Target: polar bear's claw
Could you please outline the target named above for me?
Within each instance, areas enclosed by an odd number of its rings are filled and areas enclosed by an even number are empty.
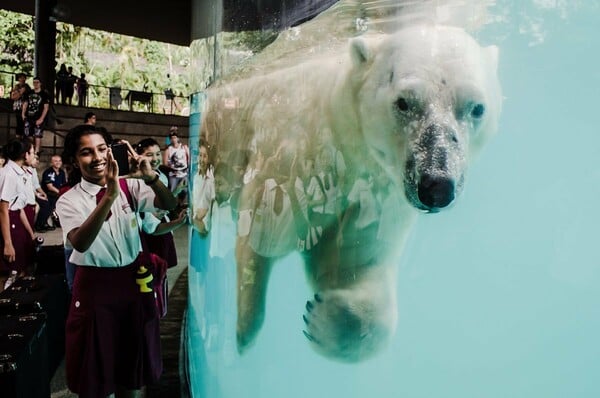
[[[314,307],[314,306],[311,301],[307,301],[306,305],[305,308],[306,306],[306,310],[309,314],[311,312]]]
[[[303,329],[303,333],[306,338],[311,342],[315,344],[320,345],[320,342],[313,336],[304,330]]]
[[[385,346],[395,329],[395,318],[393,314],[394,308],[385,305],[373,300],[373,295],[365,295],[361,297],[351,290],[333,289],[316,294],[313,300],[306,301],[306,313],[302,316],[307,329],[303,333],[314,349],[328,357],[345,362],[356,362],[372,356]]]

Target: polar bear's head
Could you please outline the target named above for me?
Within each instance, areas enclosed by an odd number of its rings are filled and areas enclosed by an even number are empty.
[[[442,26],[418,26],[402,30],[381,40],[355,39],[351,45],[351,55],[353,60],[352,79],[362,138],[371,155],[388,173],[398,186],[403,188],[408,200],[415,208],[428,212],[436,212],[451,204],[463,189],[466,169],[470,159],[495,131],[501,107],[501,93],[496,71],[498,52],[495,46],[483,48],[462,29]]]

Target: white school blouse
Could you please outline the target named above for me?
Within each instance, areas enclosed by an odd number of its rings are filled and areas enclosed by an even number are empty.
[[[9,203],[9,210],[19,210],[24,208],[27,204],[27,188],[26,184],[29,178],[25,171],[17,164],[13,160],[8,159],[4,167],[0,169],[0,200],[5,201]]]
[[[206,176],[196,174],[193,180],[192,203],[192,217],[202,209],[207,209],[209,210],[202,220],[207,231],[210,231],[211,225],[211,217],[210,210],[212,201],[215,199],[215,189],[214,178],[211,172],[208,172]]]
[[[275,257],[285,255],[298,247],[298,237],[296,231],[294,216],[289,194],[285,185],[278,185],[274,178],[265,179],[263,195],[259,205],[255,210],[251,228],[249,242],[252,249],[258,254],[265,257]],[[300,178],[296,178],[294,189],[303,215],[306,219],[307,200],[304,191],[303,183]],[[274,210],[276,194],[278,187],[283,191],[282,211],[277,215]]]
[[[156,210],[153,203],[155,195],[151,188],[138,179],[127,179],[126,181],[137,211],[131,208],[124,192],[120,191],[120,195],[116,198],[111,207],[111,215],[103,224],[96,238],[89,248],[83,253],[76,250],[71,254],[70,261],[76,265],[104,267],[119,267],[131,264],[137,257],[142,248],[139,234],[137,216],[136,211],[152,212]],[[69,243],[67,236],[70,231],[80,226],[97,206],[96,195],[102,187],[84,180],[62,195],[57,201],[56,210],[61,221],[64,241]]]
[[[233,219],[230,198],[228,200],[220,204],[214,199],[211,205],[211,228],[210,232],[211,236],[209,254],[212,257],[218,257],[225,258],[228,254],[233,252],[235,248],[236,234],[236,220]]]
[[[36,205],[36,189],[40,187],[39,179],[35,168],[28,166],[23,168],[25,172],[26,181],[25,186],[26,184],[27,204],[30,205]]]
[[[361,229],[366,227],[379,220],[379,216],[377,208],[377,200],[372,190],[372,183],[363,178],[358,178],[355,182],[347,198],[350,203],[359,203],[360,209],[358,216],[355,222],[356,228]]]
[[[146,212],[142,218],[140,213],[138,213],[138,223],[141,227],[141,228],[145,233],[150,235],[154,233],[159,225],[161,224],[161,220],[156,217],[153,213]]]
[[[316,176],[312,176],[306,191],[307,196],[316,201],[324,199],[324,204],[313,206],[313,211],[322,214],[336,215],[336,202],[338,195],[338,190],[336,186],[334,186],[332,174],[330,173],[319,172],[319,176],[321,183],[320,185]],[[326,188],[326,179],[328,179],[329,189]]]

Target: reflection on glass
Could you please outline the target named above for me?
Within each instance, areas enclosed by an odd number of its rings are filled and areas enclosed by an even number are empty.
[[[231,61],[236,54],[224,46],[235,37],[246,37],[243,33],[221,35],[220,57],[226,65],[218,72],[230,72],[209,84],[198,141],[198,157],[194,166],[192,223],[208,254],[198,278],[223,269],[216,296],[228,301],[235,290],[235,316],[220,314],[211,323],[208,289],[215,289],[206,282],[197,314],[203,314],[201,333],[207,352],[217,339],[223,339],[221,348],[229,361],[251,354],[266,324],[281,321],[268,316],[272,273],[291,258],[300,259],[306,278],[308,292],[302,305],[288,303],[290,311],[303,321],[303,337],[320,354],[335,361],[360,363],[381,353],[395,334],[398,316],[396,272],[404,244],[418,213],[437,213],[451,206],[460,197],[471,160],[496,131],[501,105],[501,92],[497,74],[498,48],[481,46],[461,25],[486,7],[481,4],[470,9],[461,1],[446,9],[437,2],[339,2],[313,19],[281,33],[257,54],[247,53],[242,62]],[[234,325],[217,328],[230,320]],[[290,286],[305,282],[295,279]],[[459,13],[468,9],[469,17]],[[283,302],[287,297],[272,297]],[[235,327],[235,337],[228,333]]]

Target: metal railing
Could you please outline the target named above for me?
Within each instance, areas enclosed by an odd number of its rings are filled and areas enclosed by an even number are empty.
[[[156,93],[145,91],[141,91],[128,88],[114,87],[109,87],[98,85],[88,85],[87,96],[84,106],[103,109],[109,109],[162,114],[189,116],[189,98],[181,95],[176,95],[172,90],[168,89],[161,93]],[[10,92],[16,83],[15,74],[12,72],[0,71],[0,98],[10,98]],[[78,106],[79,100],[76,89],[71,101],[71,106]],[[28,84],[32,87],[31,77],[28,75]]]

